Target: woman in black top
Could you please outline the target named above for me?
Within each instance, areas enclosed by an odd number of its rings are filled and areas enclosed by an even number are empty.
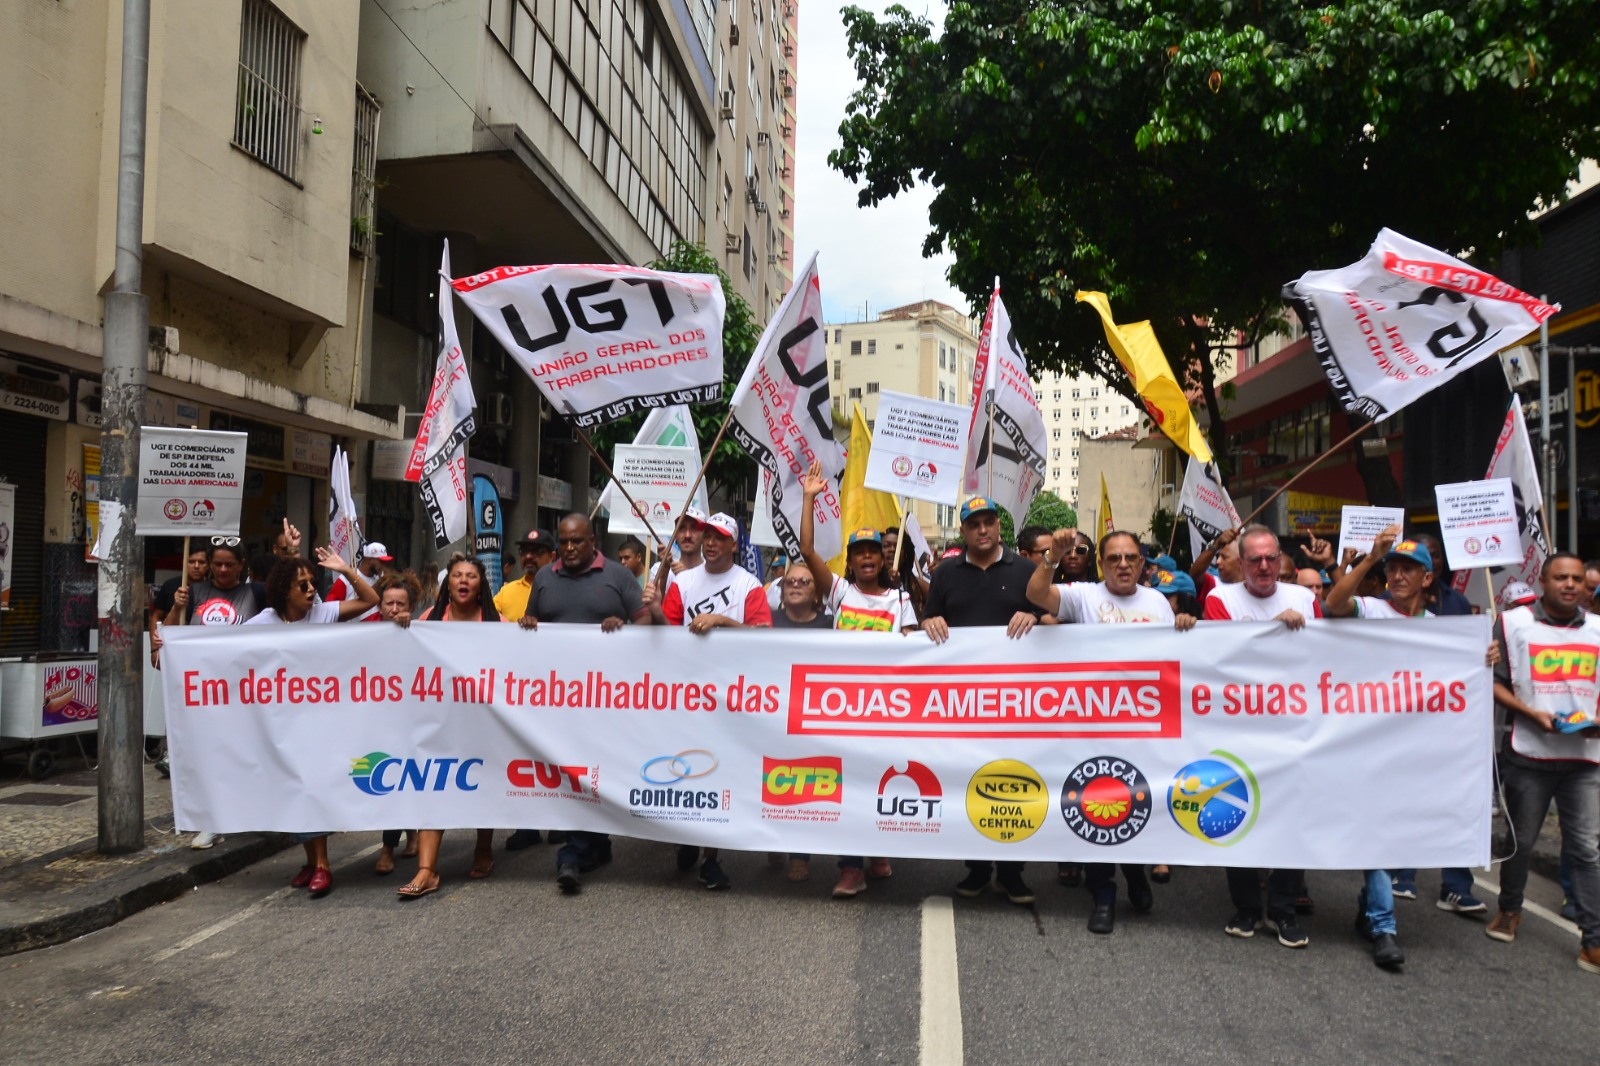
[[[790,564],[781,582],[780,611],[773,613],[773,628],[804,628],[833,629],[833,619],[821,611],[820,598],[811,570],[804,562]]]

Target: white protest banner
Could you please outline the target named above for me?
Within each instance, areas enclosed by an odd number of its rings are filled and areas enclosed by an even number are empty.
[[[1436,485],[1435,494],[1438,502],[1441,536],[1451,570],[1520,564],[1524,557],[1512,485],[1509,477],[1492,480]]]
[[[335,445],[330,468],[329,511],[328,525],[330,550],[353,566],[358,563],[362,545],[362,541],[350,479],[349,458],[340,446]]]
[[[615,496],[620,505],[611,511],[608,530],[612,533],[647,536],[651,526],[665,537],[688,499],[689,489],[699,470],[699,449],[630,445],[616,445],[613,470],[639,510],[631,509],[620,492]]]
[[[650,445],[693,450],[694,468],[697,472],[701,465],[701,455],[697,432],[690,409],[684,405],[674,405],[669,407],[652,409],[632,441],[633,445]],[[600,496],[600,505],[609,514],[627,507],[625,499],[616,490],[615,481],[608,481]],[[704,479],[695,490],[694,505],[707,514],[711,513]],[[666,525],[672,525],[669,518]]]
[[[1021,526],[1032,498],[1042,486],[1046,467],[1046,432],[1024,354],[996,288],[990,302],[974,363],[968,451],[964,464],[961,496],[986,495],[1010,512],[1016,525]]]
[[[1299,313],[1336,396],[1347,410],[1377,422],[1534,330],[1560,308],[1537,299],[1453,257],[1383,228],[1366,256],[1355,264],[1332,270],[1312,271],[1284,287],[1283,296]]]
[[[197,532],[236,535],[240,529],[247,443],[246,433],[141,426],[138,498],[134,516],[136,535],[185,535]]]
[[[750,538],[752,543],[765,547],[783,547],[783,541],[778,536],[773,524],[771,506],[771,489],[774,476],[770,471],[761,467],[758,488],[751,525]]]
[[[883,390],[880,395],[864,483],[864,487],[947,505],[954,503],[961,491],[961,472],[966,453],[970,416],[966,407]]]
[[[1194,456],[1189,456],[1179,502],[1179,514],[1186,518],[1191,542],[1192,554],[1198,557],[1207,545],[1225,530],[1240,528],[1240,517],[1223,485],[1219,469],[1215,461],[1203,462]]]
[[[1404,508],[1343,505],[1341,509],[1340,532],[1335,561],[1343,560],[1345,549],[1354,549],[1361,553],[1370,552],[1379,533],[1391,525],[1404,526]]]
[[[442,339],[432,384],[405,472],[405,480],[417,482],[434,537],[436,550],[466,536],[468,509],[467,445],[476,428],[473,412],[476,405],[468,367],[459,342],[454,316],[451,285],[444,283],[439,285],[438,302]],[[440,269],[441,278],[449,282],[449,245],[445,242]]]
[[[1492,754],[1492,679],[1481,658],[1491,636],[1487,616],[1426,621],[1314,621],[1288,639],[1277,624],[1202,624],[1188,634],[1157,626],[1041,627],[1014,641],[1000,628],[954,630],[945,645],[902,636],[807,630],[719,630],[707,638],[664,627],[631,627],[603,637],[594,626],[385,625],[169,628],[162,672],[177,826],[226,832],[372,830],[395,825],[448,828],[527,823],[753,851],[1349,869],[1480,865],[1489,858]],[[1379,818],[1360,797],[1394,797]]]
[[[761,337],[730,402],[729,434],[761,467],[773,472],[769,500],[774,530],[786,553],[798,559],[800,518],[803,499],[799,480],[815,460],[830,483],[816,498],[813,508],[816,552],[830,560],[843,550],[842,513],[838,479],[844,468],[844,456],[834,437],[819,280],[814,253],[803,272],[796,278]]]
[[[1539,589],[1539,575],[1550,552],[1540,514],[1543,499],[1538,471],[1519,400],[1513,396],[1486,474],[1486,479],[1507,478],[1511,479],[1522,552],[1519,562],[1502,567],[1490,567],[1490,578],[1494,599],[1497,603],[1506,585],[1518,581],[1534,589]],[[1470,572],[1464,569],[1454,574],[1453,587],[1481,608],[1489,609],[1490,601],[1482,580],[1474,581]]]
[[[582,429],[617,420],[638,410],[719,400],[722,394],[724,293],[716,275],[663,272],[621,264],[504,266],[451,282],[465,303],[532,378],[553,407]]]

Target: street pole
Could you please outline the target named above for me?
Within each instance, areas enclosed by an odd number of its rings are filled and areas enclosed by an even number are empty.
[[[149,41],[149,0],[124,0],[115,261],[112,290],[105,297],[103,338],[103,418],[99,491],[102,537],[98,572],[99,634],[98,667],[98,847],[105,855],[132,852],[144,847],[142,642],[144,604],[142,544],[134,534],[133,512],[137,497],[137,464],[147,376],[149,308],[142,290],[142,233]]]

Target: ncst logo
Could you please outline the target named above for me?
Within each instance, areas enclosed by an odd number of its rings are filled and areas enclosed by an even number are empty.
[[[476,791],[479,786],[472,778],[472,772],[484,765],[481,758],[462,759],[450,757],[419,760],[392,756],[382,752],[372,752],[353,760],[350,778],[355,786],[368,795],[378,796],[400,791],[444,791],[451,788],[461,791]]]
[[[1596,676],[1597,658],[1596,651],[1593,645],[1573,644],[1548,646],[1530,645],[1529,649],[1531,673],[1531,679],[1536,682],[1552,682],[1582,680],[1594,680]]]
[[[787,806],[815,803],[842,804],[842,760],[837,757],[815,757],[787,760],[781,760],[763,757],[762,802],[770,805]]]

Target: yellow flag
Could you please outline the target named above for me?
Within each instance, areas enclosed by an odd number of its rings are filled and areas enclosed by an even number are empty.
[[[847,543],[849,534],[859,529],[870,527],[881,532],[890,527],[899,525],[900,513],[897,500],[892,494],[865,488],[864,483],[872,437],[860,405],[854,404],[846,467],[841,478],[841,494],[842,527]],[[836,575],[844,575],[848,547],[828,563]]]
[[[1109,346],[1125,370],[1149,413],[1159,427],[1180,449],[1203,462],[1211,461],[1212,453],[1192,414],[1182,389],[1177,381],[1148,321],[1122,325],[1115,323],[1106,295],[1100,292],[1077,291],[1076,299],[1093,307],[1102,318]]]
[[[1099,539],[1116,530],[1104,474],[1102,473],[1100,478],[1101,482],[1101,495],[1099,521]]]

